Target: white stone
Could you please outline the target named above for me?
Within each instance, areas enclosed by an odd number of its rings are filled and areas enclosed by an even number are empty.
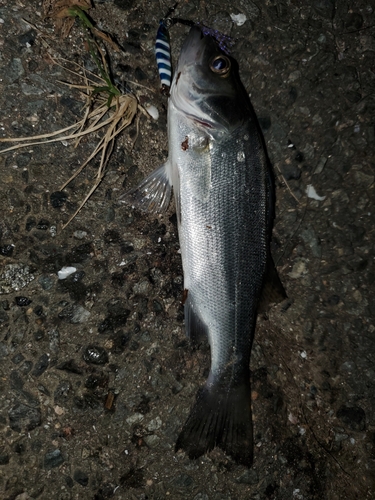
[[[78,270],[74,267],[70,266],[63,266],[58,272],[58,278],[61,280],[65,279],[72,274]]]
[[[306,190],[307,197],[318,201],[322,201],[327,197],[325,196],[319,196],[316,191],[314,187],[310,184],[308,184]]]
[[[155,105],[149,105],[145,108],[147,112],[154,120],[158,120],[159,116],[159,112]]]
[[[237,26],[241,26],[245,23],[247,19],[246,15],[239,13],[241,14],[237,14],[232,13],[230,16],[232,20]]]

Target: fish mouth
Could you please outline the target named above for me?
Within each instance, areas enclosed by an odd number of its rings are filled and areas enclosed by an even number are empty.
[[[199,83],[195,77],[197,70],[202,63],[205,50],[207,46],[207,42],[201,30],[198,26],[193,26],[190,30],[188,35],[183,44],[180,54],[171,90],[171,98],[177,108],[191,118],[192,120],[205,126],[207,121],[201,117],[196,116],[196,104],[205,96],[199,87]]]
[[[183,66],[188,66],[192,64],[199,64],[201,61],[206,43],[205,42],[205,37],[201,29],[197,26],[193,26],[190,30],[188,35],[183,44],[180,55],[178,63],[177,74]]]

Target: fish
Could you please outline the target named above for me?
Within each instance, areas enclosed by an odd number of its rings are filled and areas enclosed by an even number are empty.
[[[266,302],[282,300],[286,295],[271,256],[270,244],[274,212],[274,189],[271,165],[267,155],[264,140],[247,92],[241,82],[237,62],[222,50],[214,37],[196,25],[191,28],[183,45],[172,82],[168,104],[168,129],[169,155],[167,161],[121,198],[139,209],[159,213],[168,209],[173,186],[184,277],[184,309],[186,333],[194,345],[201,343],[203,338],[209,338],[211,361],[210,371],[205,385],[199,390],[196,400],[176,442],[175,451],[183,450],[194,460],[218,446],[238,464],[251,466],[253,459],[253,435],[250,376],[250,358],[258,309]]]

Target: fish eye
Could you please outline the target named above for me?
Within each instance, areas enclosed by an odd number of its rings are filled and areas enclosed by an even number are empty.
[[[220,55],[215,57],[211,60],[209,67],[210,66],[211,71],[223,77],[224,77],[228,76],[231,67],[231,63],[229,59],[229,58],[224,55]]]

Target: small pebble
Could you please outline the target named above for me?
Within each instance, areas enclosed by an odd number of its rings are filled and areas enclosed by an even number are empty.
[[[248,469],[250,470],[246,470],[243,474],[236,478],[236,482],[242,484],[251,484],[253,485],[258,483],[259,481],[258,473],[253,469]]]
[[[318,201],[322,201],[327,197],[325,196],[319,196],[316,191],[314,187],[310,184],[308,184],[306,190],[307,197]]]
[[[238,14],[231,13],[230,16],[233,22],[234,23],[238,26],[242,26],[246,21],[247,19],[246,15],[240,13]]]
[[[19,370],[22,374],[27,375],[31,370],[33,366],[33,364],[31,361],[27,360],[22,364],[20,365]]]
[[[40,357],[36,364],[32,373],[33,376],[38,377],[45,372],[49,365],[49,357],[46,353],[41,356]]]
[[[299,162],[302,162],[304,160],[304,156],[303,153],[299,152],[298,152],[295,157],[295,160]]]
[[[93,256],[94,252],[94,248],[91,242],[87,242],[74,247],[71,250],[66,256],[66,263],[71,264],[82,263]]]
[[[90,315],[90,313],[88,310],[83,307],[79,305],[77,305],[73,307],[73,312],[72,316],[71,321],[74,324],[86,322]]]
[[[189,489],[193,487],[194,483],[194,479],[189,475],[185,473],[182,473],[174,478],[172,481],[173,485],[178,488],[185,488]]]
[[[4,448],[0,448],[0,465],[5,465],[9,463],[9,456],[6,452]]]
[[[73,233],[73,237],[80,240],[85,238],[86,237],[88,233],[85,231],[82,230],[78,230]]]
[[[50,224],[48,220],[44,219],[42,219],[37,223],[36,228],[40,230],[46,230],[48,229]]]
[[[147,430],[152,432],[153,431],[160,429],[162,425],[162,420],[159,418],[161,417],[156,417],[155,419],[151,420],[149,424],[147,426]]]
[[[157,108],[153,105],[149,105],[145,108],[147,112],[154,120],[158,120],[159,116],[159,112]]]
[[[144,81],[149,79],[148,75],[139,67],[138,66],[135,70],[135,76],[136,80],[140,82],[140,81]]]
[[[146,445],[150,448],[154,448],[158,446],[160,441],[160,437],[154,434],[152,434],[144,437],[143,439]]]
[[[58,208],[62,207],[65,203],[68,197],[66,193],[62,191],[57,191],[50,194],[50,201],[53,208]]]
[[[30,47],[34,44],[37,34],[35,30],[32,29],[18,36],[18,41],[19,39],[20,44],[25,45],[28,47]]]
[[[77,271],[78,270],[74,267],[70,266],[65,266],[59,270],[57,274],[59,279],[62,280],[66,279],[69,276]]]
[[[360,407],[355,405],[351,406],[347,405],[342,405],[339,409],[336,414],[337,418],[342,421],[344,425],[348,426],[351,430],[359,432],[365,430],[366,424],[366,416],[364,410]]]
[[[29,217],[26,222],[25,228],[27,232],[29,231],[36,226],[36,221],[34,217]]]
[[[60,416],[64,414],[65,412],[65,410],[61,407],[57,405],[55,405],[54,410],[56,414]]]
[[[41,286],[43,290],[49,290],[53,287],[54,281],[51,277],[43,275],[38,280],[38,281]]]
[[[48,470],[57,467],[63,463],[64,459],[59,449],[55,449],[54,451],[46,453],[43,460],[43,468]]]
[[[88,484],[89,479],[87,474],[84,472],[80,470],[76,470],[73,477],[75,481],[81,485],[81,486],[86,487]]]
[[[32,302],[32,300],[26,297],[20,296],[15,298],[16,304],[21,307],[24,307],[28,305]]]
[[[103,238],[103,239],[106,244],[117,243],[121,240],[121,237],[118,231],[114,230],[108,230],[104,233]]]
[[[23,361],[25,359],[22,353],[19,353],[12,357],[12,362],[17,365]]]
[[[71,389],[71,385],[69,381],[67,380],[62,380],[58,385],[54,393],[54,401],[55,403],[67,401],[66,400]],[[59,410],[59,406],[58,404],[55,408],[55,412],[57,413],[61,410]]]
[[[29,267],[22,264],[10,264],[3,267],[0,271],[0,294],[5,293],[9,293],[12,291],[18,291],[25,287],[28,284],[35,279],[35,276],[30,273]]]
[[[70,360],[63,362],[57,366],[55,367],[59,370],[61,370],[76,374],[80,374],[79,375],[83,373],[82,369],[78,366],[74,359],[70,359]]]
[[[17,403],[9,410],[9,422],[10,428],[20,433],[23,430],[29,431],[35,428],[41,424],[41,413],[39,409],[26,405],[22,403]]]
[[[50,236],[54,238],[57,234],[57,227],[55,225],[51,225],[49,229]]]
[[[77,283],[81,281],[85,276],[86,273],[82,270],[76,272],[71,275],[71,279],[73,283]]]
[[[126,419],[126,421],[129,425],[133,425],[133,424],[141,422],[144,418],[144,415],[140,413],[134,413]]]
[[[60,344],[60,336],[59,332],[56,328],[52,328],[52,329],[48,331],[49,346],[51,353],[57,354],[59,350]]]
[[[5,256],[11,256],[13,252],[14,248],[14,245],[12,244],[8,244],[10,245],[5,245],[0,247],[0,255]]]
[[[35,306],[33,310],[34,314],[36,314],[38,316],[42,316],[44,315],[43,306],[39,305]]]
[[[66,476],[65,479],[65,481],[68,487],[71,488],[74,486],[74,482],[72,478],[68,476]]]
[[[100,365],[108,363],[109,359],[108,354],[105,349],[99,346],[93,345],[88,345],[84,350],[83,354],[83,358],[87,363],[92,364]]]
[[[286,164],[281,167],[281,169],[282,173],[286,181],[293,180],[298,180],[301,176],[301,170],[298,166],[290,164]]]

